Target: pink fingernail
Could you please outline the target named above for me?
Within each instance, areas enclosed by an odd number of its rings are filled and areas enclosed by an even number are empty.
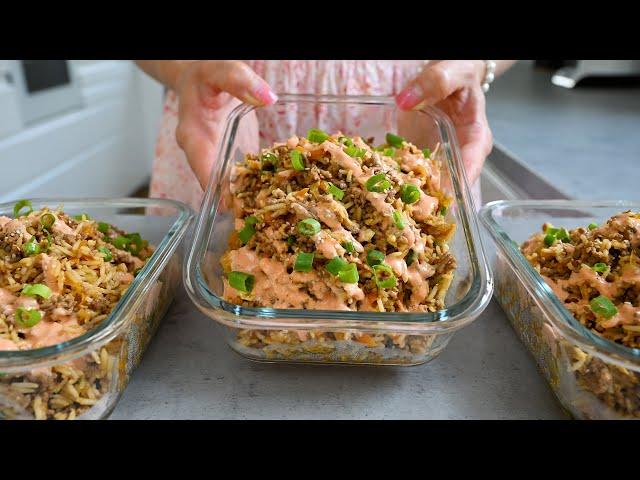
[[[398,106],[402,109],[410,109],[417,105],[423,99],[424,95],[422,89],[416,84],[414,84],[404,90],[396,96],[396,102]]]
[[[277,95],[270,89],[268,85],[262,84],[252,91],[253,96],[259,100],[262,104],[269,105],[274,104],[278,99]]]

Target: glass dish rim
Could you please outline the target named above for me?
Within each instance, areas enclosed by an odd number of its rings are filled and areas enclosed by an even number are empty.
[[[438,127],[443,143],[447,167],[449,171],[462,225],[457,226],[464,236],[473,279],[469,290],[462,299],[446,309],[431,313],[366,312],[292,309],[277,309],[261,307],[249,308],[226,302],[209,289],[200,268],[215,223],[210,213],[217,209],[220,198],[220,186],[214,184],[217,174],[227,169],[233,143],[240,119],[257,107],[241,103],[226,117],[224,134],[219,147],[218,157],[223,159],[212,172],[194,229],[194,240],[189,250],[183,270],[184,283],[189,296],[200,310],[209,315],[209,309],[226,312],[235,315],[233,326],[255,328],[335,328],[397,330],[419,330],[421,334],[435,329],[439,333],[460,328],[475,319],[484,309],[491,299],[493,288],[493,278],[487,262],[479,230],[479,226],[465,172],[463,168],[456,137],[450,121],[445,114],[436,108],[428,107],[418,111],[432,118]],[[316,103],[396,106],[393,97],[355,95],[345,96],[298,94],[281,94],[277,103]],[[278,319],[299,320],[299,323],[279,322]],[[390,317],[399,317],[403,320],[390,321]],[[384,322],[381,326],[375,322]]]
[[[498,200],[485,204],[480,212],[480,219],[496,243],[498,247],[506,256],[512,269],[517,267],[524,277],[524,283],[538,294],[546,308],[545,312],[554,326],[582,348],[608,361],[630,367],[636,370],[640,367],[640,349],[620,345],[596,334],[583,325],[569,312],[547,284],[516,247],[516,243],[493,217],[493,213],[500,209],[512,207],[523,208],[573,209],[606,208],[615,208],[640,209],[640,202],[624,200],[609,200],[599,201],[577,200]]]
[[[146,294],[152,282],[160,273],[184,237],[195,213],[191,207],[179,201],[161,198],[137,198],[133,197],[103,198],[48,197],[44,198],[29,198],[33,205],[34,209],[46,206],[51,207],[62,205],[67,209],[83,207],[94,208],[144,208],[157,207],[174,208],[176,213],[174,222],[157,245],[153,254],[106,319],[96,327],[79,336],[62,343],[30,350],[0,351],[0,366],[5,372],[20,371],[25,368],[35,368],[71,360],[83,355],[90,349],[98,348],[111,340],[122,331],[128,314]],[[0,203],[0,211],[11,211],[15,202]]]

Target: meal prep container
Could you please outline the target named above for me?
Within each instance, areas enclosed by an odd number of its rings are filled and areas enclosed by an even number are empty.
[[[640,417],[640,350],[626,347],[604,339],[582,325],[564,306],[551,289],[521,253],[518,247],[523,241],[539,231],[545,222],[568,229],[587,226],[591,222],[601,224],[614,215],[626,210],[640,210],[640,202],[597,202],[550,200],[546,201],[498,201],[487,204],[481,211],[482,221],[495,241],[497,248],[494,270],[496,281],[495,295],[522,341],[531,352],[544,376],[564,408],[576,419],[630,419]]]
[[[107,319],[95,328],[78,337],[56,345],[31,350],[11,351],[0,351],[0,419],[34,419],[34,403],[54,411],[63,410],[71,403],[89,408],[76,418],[83,419],[98,419],[107,417],[113,409],[127,384],[132,370],[136,367],[172,300],[181,280],[182,251],[181,244],[194,213],[187,205],[170,200],[169,199],[42,199],[32,200],[34,210],[47,206],[53,209],[61,205],[66,214],[74,215],[87,213],[91,218],[110,223],[128,232],[138,232],[157,249],[135,278]],[[83,382],[91,382],[101,394],[95,398],[82,397]],[[0,215],[13,216],[13,204],[0,204]],[[31,378],[24,379],[27,372]]]
[[[306,135],[309,128],[321,128],[332,134],[339,128],[343,134],[375,138],[375,143],[383,143],[386,132],[395,132],[422,148],[436,149],[443,164],[442,183],[454,200],[446,214],[458,227],[450,248],[459,265],[446,298],[446,309],[433,313],[394,313],[254,308],[246,308],[223,300],[223,271],[219,260],[228,247],[229,236],[234,229],[234,218],[229,197],[230,172],[233,165],[243,160],[246,153],[254,152],[273,143],[258,137],[254,107],[242,104],[228,115],[219,154],[203,201],[184,271],[185,283],[189,295],[200,310],[220,324],[232,349],[250,359],[264,361],[369,364],[412,365],[423,363],[435,357],[445,348],[455,331],[470,323],[483,311],[490,299],[492,291],[492,280],[481,244],[473,202],[464,173],[453,128],[443,113],[435,109],[407,112],[397,110],[393,99],[387,97],[290,95],[282,95],[275,105],[262,108],[275,110],[279,114],[288,113],[297,117],[298,129],[284,121],[277,126],[279,138],[274,141],[283,141],[293,135]],[[283,336],[283,342],[271,342],[260,348],[251,348],[245,340],[248,330],[258,330],[258,334],[275,331],[295,331],[303,333],[299,342],[292,343]],[[328,340],[321,332],[367,332],[374,345],[348,340]],[[390,340],[391,336],[402,339],[400,347]]]

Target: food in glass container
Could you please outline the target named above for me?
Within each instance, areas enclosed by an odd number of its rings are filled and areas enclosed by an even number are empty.
[[[384,312],[433,312],[443,309],[445,297],[457,264],[447,245],[456,228],[444,215],[451,201],[440,187],[440,166],[433,152],[422,150],[394,134],[387,134],[385,143],[374,148],[373,140],[312,129],[305,137],[295,136],[255,154],[249,154],[232,170],[230,187],[237,227],[229,241],[229,250],[220,258],[225,275],[223,299],[247,307],[268,307],[281,309],[342,310]],[[375,361],[381,346],[398,352],[425,353],[433,339],[426,335],[372,334],[360,331],[323,331],[243,329],[238,331],[236,341],[246,348],[262,349],[300,359],[301,347],[311,355],[334,354],[336,344],[352,346],[361,351],[363,347],[371,351],[371,360]]]
[[[626,347],[640,348],[640,230],[640,213],[626,211],[613,216],[601,225],[592,223],[585,227],[568,230],[547,224],[543,225],[542,231],[532,236],[521,245],[520,249],[527,261],[536,269],[558,298],[577,320],[588,329],[606,339]],[[569,368],[574,372],[578,384],[620,414],[640,418],[640,377],[637,373],[595,357],[574,346],[565,346],[571,364]]]
[[[0,216],[0,351],[32,350],[62,343],[88,332],[107,318],[137,274],[155,249],[137,233],[126,233],[117,227],[84,214],[72,217],[57,209],[43,208],[35,211],[27,200],[16,203],[14,217]],[[95,405],[109,388],[116,366],[115,358],[120,348],[121,338],[70,362],[19,373],[0,373],[0,395],[4,404],[12,403],[29,412],[37,419],[74,419]],[[151,316],[157,301],[152,294],[145,308]],[[0,404],[0,415],[11,417],[10,413],[3,413]]]

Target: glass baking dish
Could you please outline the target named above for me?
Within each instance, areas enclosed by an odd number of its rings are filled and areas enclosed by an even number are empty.
[[[454,332],[473,321],[483,310],[490,300],[493,284],[479,237],[476,213],[462,165],[454,132],[448,119],[436,108],[404,113],[397,110],[393,99],[387,97],[290,95],[282,95],[275,105],[263,108],[273,109],[278,113],[292,113],[297,117],[298,131],[285,121],[278,125],[279,139],[266,139],[258,136],[257,119],[252,106],[240,105],[228,116],[219,154],[202,205],[184,272],[186,289],[198,308],[220,324],[232,349],[250,359],[261,361],[367,364],[416,365],[434,358],[446,347]],[[286,139],[295,134],[305,135],[310,127],[383,140],[387,132],[396,132],[421,148],[437,149],[443,165],[442,182],[453,201],[446,215],[457,224],[457,231],[450,246],[459,266],[445,299],[447,308],[433,313],[395,313],[259,308],[246,308],[223,300],[223,273],[220,258],[227,248],[229,237],[234,229],[234,218],[229,199],[230,169],[237,162],[242,161],[244,154]],[[365,342],[350,340],[352,333],[357,333]],[[261,339],[268,338],[266,345]]]
[[[518,245],[538,231],[545,222],[568,229],[587,226],[592,222],[600,224],[614,215],[626,210],[640,210],[640,203],[623,201],[597,202],[554,200],[537,201],[496,201],[485,205],[481,211],[481,219],[497,245],[494,269],[496,280],[495,295],[522,341],[531,352],[544,376],[562,405],[576,419],[631,419],[640,417],[640,350],[626,347],[600,337],[577,321],[520,252]]]
[[[0,352],[0,419],[96,419],[107,418],[127,385],[132,370],[136,367],[168,308],[181,281],[182,252],[181,243],[194,214],[188,206],[176,201],[161,199],[32,199],[33,209],[62,207],[67,214],[74,215],[86,213],[91,217],[114,225],[128,232],[137,232],[155,246],[155,251],[133,281],[109,316],[98,326],[82,335],[62,343],[38,349]],[[13,216],[14,203],[0,204],[0,215]]]

